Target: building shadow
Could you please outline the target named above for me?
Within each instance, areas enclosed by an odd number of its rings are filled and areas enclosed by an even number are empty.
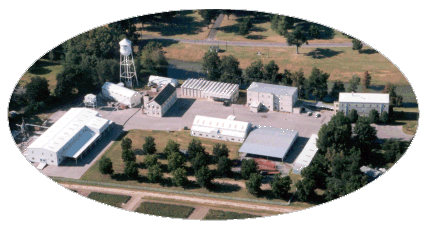
[[[194,103],[196,100],[197,99],[189,98],[178,98],[175,104],[165,113],[164,117],[182,117],[187,111]]]
[[[295,163],[294,162],[302,151],[309,139],[309,138],[299,136],[286,156],[284,160],[284,162],[291,164]]]
[[[315,59],[319,59],[330,58],[340,54],[341,53],[343,53],[343,51],[335,51],[331,49],[327,48],[316,48],[316,49],[304,55],[309,56]]]

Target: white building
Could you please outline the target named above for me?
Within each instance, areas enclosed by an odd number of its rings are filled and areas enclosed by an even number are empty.
[[[184,82],[181,88],[182,97],[204,98],[216,100],[229,100],[230,102],[234,102],[238,100],[239,94],[239,85],[237,84],[226,83],[220,82],[210,81],[203,79],[192,79],[190,78]]]
[[[225,119],[209,117],[204,116],[196,115],[191,128],[191,135],[194,136],[213,139],[235,142],[243,143],[247,136],[251,128],[251,124],[247,122],[237,121],[233,120],[233,117],[227,117],[230,119]]]
[[[389,114],[389,103],[390,101],[389,94],[379,93],[339,93],[339,102],[334,103],[335,107],[334,107],[336,111],[342,111],[346,116],[353,109],[357,110],[358,115],[368,115],[370,111],[374,109],[380,114],[385,111]]]
[[[293,112],[293,108],[298,98],[298,88],[296,87],[285,86],[254,82],[247,88],[247,103],[251,110],[251,111],[256,112],[263,108],[269,111]]]
[[[318,150],[317,145],[316,145],[318,137],[316,134],[312,134],[310,138],[306,144],[301,152],[296,159],[293,164],[293,172],[296,174],[301,174],[301,170],[309,165],[316,154]]]
[[[176,79],[166,77],[162,77],[153,75],[150,75],[149,78],[148,82],[148,86],[152,86],[150,85],[155,84],[159,86],[166,86],[164,85],[170,84],[174,87],[177,87],[179,84],[178,80]]]
[[[167,85],[163,87],[163,88],[154,98],[150,100],[150,96],[146,95],[142,98],[144,98],[143,113],[149,116],[156,117],[163,117],[164,114],[174,105],[177,100],[177,95],[176,88],[175,88],[171,85]]]
[[[142,95],[138,92],[110,82],[106,82],[102,87],[102,93],[104,97],[108,98],[128,106],[132,108],[133,107],[137,105],[141,104]]]
[[[27,149],[25,154],[28,160],[35,162],[58,166],[61,162],[67,158],[77,159],[83,154],[90,149],[92,145],[96,143],[98,139],[105,135],[110,128],[111,121],[100,117],[97,111],[84,108],[72,108],[30,145]]]

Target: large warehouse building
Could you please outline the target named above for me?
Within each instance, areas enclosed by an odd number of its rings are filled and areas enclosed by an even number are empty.
[[[390,101],[389,94],[377,93],[339,93],[339,102],[334,103],[336,111],[342,111],[346,116],[353,109],[357,110],[358,115],[368,115],[370,111],[374,109],[380,114],[385,111],[389,114],[389,103]]]
[[[152,99],[147,95],[146,95],[142,98],[144,98],[143,113],[149,116],[156,117],[163,117],[164,114],[174,105],[177,100],[177,95],[176,88],[169,84],[169,85],[164,86],[162,90]]]
[[[296,87],[285,86],[254,82],[247,88],[247,103],[251,110],[255,112],[263,108],[269,111],[293,112],[293,108],[298,98],[298,88]]]
[[[120,103],[128,106],[131,108],[137,105],[141,104],[142,96],[139,92],[126,88],[120,85],[115,84],[110,82],[106,82],[102,87],[102,95],[106,98],[111,99]]]
[[[318,137],[316,134],[312,134],[310,138],[306,144],[301,152],[296,159],[293,164],[293,172],[296,174],[301,174],[302,169],[308,166],[311,162],[316,153],[317,153],[318,149],[316,144]]]
[[[238,152],[245,153],[250,156],[269,159],[283,162],[289,150],[296,140],[298,136],[298,131],[272,127],[258,126],[259,127],[251,131],[246,140]]]
[[[247,122],[235,121],[235,117],[231,116],[226,119],[216,118],[196,115],[191,128],[191,135],[194,136],[213,139],[235,142],[243,143],[245,140],[251,128],[251,124]]]
[[[203,79],[193,79],[189,78],[182,84],[181,89],[182,97],[204,98],[223,101],[228,99],[230,102],[234,102],[238,100],[239,94],[239,85],[237,84],[226,83],[220,82],[210,81]]]
[[[27,159],[33,162],[45,163],[50,165],[54,165],[58,166],[61,162],[67,158],[71,158],[76,160],[83,154],[90,149],[92,145],[96,143],[97,140],[107,133],[110,129],[111,121],[100,117],[97,111],[92,110],[85,108],[72,108],[45,132],[27,148],[26,153]]]

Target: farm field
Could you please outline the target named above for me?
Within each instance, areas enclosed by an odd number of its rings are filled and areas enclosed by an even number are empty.
[[[227,46],[221,44],[219,56],[227,56],[232,55],[238,59],[240,63],[240,68],[245,69],[254,61],[261,59],[265,65],[273,59],[279,67],[281,73],[285,68],[292,72],[297,71],[301,68],[304,70],[306,78],[309,74],[314,66],[330,74],[329,81],[341,80],[346,83],[354,74],[362,77],[365,71],[369,71],[372,76],[372,85],[383,85],[389,82],[398,85],[409,85],[408,81],[395,65],[385,58],[384,56],[368,47],[363,48],[366,52],[360,54],[349,47],[321,48],[299,48],[300,54],[296,54],[296,47],[281,48],[275,47],[253,47]],[[179,43],[174,43],[170,44],[165,44],[164,51],[165,49],[167,59],[196,62],[202,62],[205,53],[210,47],[206,45]],[[259,51],[262,55],[260,56],[256,55]],[[270,54],[269,58],[266,54]]]
[[[216,36],[216,40],[225,41],[237,41],[260,42],[286,43],[286,38],[272,30],[270,20],[253,21],[253,26],[248,36],[243,36],[237,34],[239,26],[239,21],[242,19],[230,14],[229,19],[226,15],[223,21],[217,32]],[[322,39],[310,39],[308,43],[347,43],[351,42],[351,40],[338,31],[330,28],[325,28],[323,27],[320,31],[322,35]],[[311,23],[307,22],[303,22],[303,27],[308,27]]]
[[[91,192],[88,196],[88,198],[107,204],[113,206],[121,208],[122,206],[122,204],[127,203],[130,199],[131,198],[130,196],[120,195],[116,195],[103,193],[95,192]]]
[[[259,216],[245,213],[229,212],[231,211],[214,210],[210,209],[206,216],[205,215],[204,220],[218,220],[237,219],[241,219],[254,218]]]
[[[136,212],[153,215],[176,218],[186,218],[193,212],[194,208],[186,206],[170,204],[161,203],[153,202],[143,202],[136,210]]]

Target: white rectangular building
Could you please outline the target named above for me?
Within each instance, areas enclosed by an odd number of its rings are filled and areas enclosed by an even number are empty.
[[[110,82],[106,82],[102,87],[102,95],[105,97],[113,100],[128,106],[131,108],[137,105],[141,104],[142,96],[139,92],[135,91],[119,85]]]
[[[150,85],[155,84],[159,86],[166,86],[164,85],[170,84],[174,87],[177,87],[179,84],[178,80],[176,79],[166,77],[162,77],[153,75],[150,75],[149,78],[148,82],[148,86],[152,86]]]
[[[336,102],[334,107],[336,111],[342,111],[346,116],[353,109],[357,110],[358,115],[368,115],[370,111],[374,109],[380,114],[385,111],[389,114],[389,105],[390,101],[389,94],[379,93],[339,93],[339,102]]]
[[[247,136],[251,128],[251,124],[248,122],[236,121],[231,117],[227,117],[230,119],[225,119],[209,117],[204,116],[196,115],[191,128],[191,135],[194,136],[213,139],[235,142],[243,143]]]
[[[259,109],[256,109],[256,105],[269,111],[293,112],[293,108],[298,98],[298,88],[296,87],[285,86],[254,82],[247,88],[247,103],[253,112],[259,111]]]
[[[35,162],[44,163],[58,166],[61,162],[67,158],[77,159],[84,153],[101,137],[110,129],[111,121],[100,117],[97,111],[84,108],[72,108],[64,115],[28,147],[25,154],[28,160]]]
[[[309,165],[314,157],[318,150],[317,145],[316,145],[318,137],[316,134],[312,134],[310,138],[306,144],[301,152],[296,159],[293,164],[293,171],[297,174],[301,174],[301,170]]]
[[[220,82],[210,81],[203,79],[193,79],[189,78],[189,79],[185,81],[181,87],[182,97],[203,98],[211,99],[216,100],[229,100],[230,102],[234,102],[238,100],[239,94],[239,85],[237,84],[226,83]]]

